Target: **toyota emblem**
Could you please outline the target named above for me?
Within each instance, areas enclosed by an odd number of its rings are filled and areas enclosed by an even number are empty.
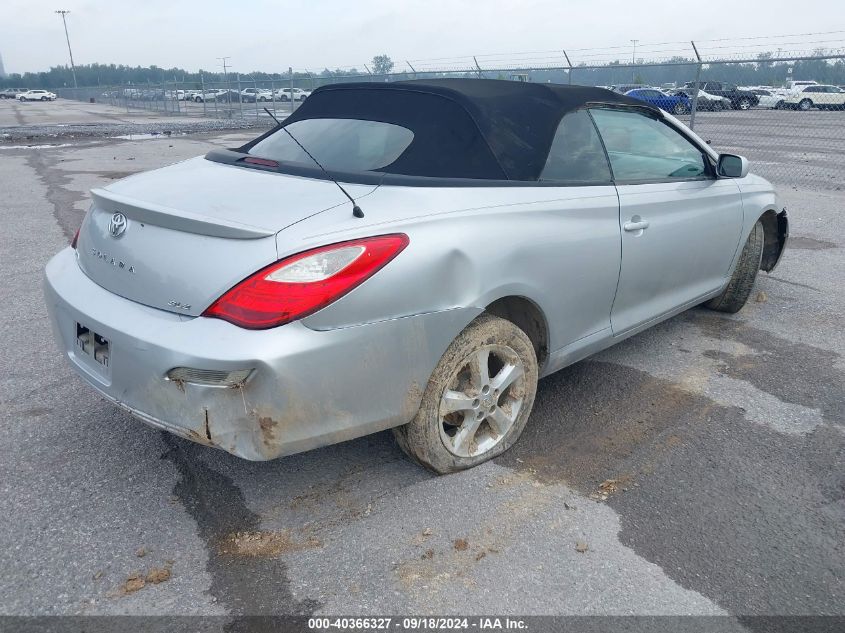
[[[109,225],[109,233],[114,238],[120,238],[126,230],[128,222],[126,216],[119,212],[117,212],[112,215]]]

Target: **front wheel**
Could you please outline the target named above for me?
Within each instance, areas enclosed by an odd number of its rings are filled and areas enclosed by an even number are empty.
[[[742,110],[746,110],[750,109],[752,104],[750,100],[746,98],[743,98],[739,100],[737,105],[738,109]]]
[[[416,462],[440,474],[464,470],[482,463],[502,453],[515,443],[523,431],[533,406],[538,381],[538,363],[532,342],[524,332],[510,321],[485,313],[468,325],[449,346],[433,372],[423,395],[419,411],[411,422],[393,430],[398,444]]]
[[[764,230],[761,222],[757,221],[751,231],[730,281],[721,294],[705,303],[705,307],[718,311],[730,313],[736,313],[744,306],[752,290],[761,262],[764,243]]]
[[[798,105],[798,109],[802,111],[808,111],[812,108],[812,104],[811,100],[807,99],[804,99],[800,101]]]

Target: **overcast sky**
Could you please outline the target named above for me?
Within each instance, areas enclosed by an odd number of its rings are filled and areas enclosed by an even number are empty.
[[[234,72],[298,70],[357,66],[360,70],[375,54],[388,53],[399,67],[407,59],[417,66],[426,66],[425,59],[567,49],[573,62],[607,61],[618,51],[620,59],[631,58],[631,38],[640,40],[639,49],[654,57],[691,53],[683,44],[661,44],[698,39],[705,53],[757,52],[764,43],[783,50],[845,47],[845,32],[830,33],[845,28],[845,14],[835,0],[712,0],[670,3],[654,0],[231,0],[0,0],[0,50],[7,72],[39,71],[69,62],[58,8],[72,11],[67,19],[76,64],[95,62],[210,70],[222,69],[217,57],[230,56],[229,64]],[[712,41],[717,39],[812,33],[826,34],[787,39]],[[481,65],[500,66],[520,56],[480,57]],[[522,58],[550,64],[552,53],[536,53]],[[455,65],[456,60],[428,61],[428,67]],[[601,56],[585,49],[605,49],[620,46]]]

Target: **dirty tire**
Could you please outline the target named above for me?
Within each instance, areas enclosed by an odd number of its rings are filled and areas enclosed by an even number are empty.
[[[406,454],[419,464],[439,474],[451,473],[471,468],[504,452],[518,440],[530,415],[536,393],[538,374],[538,363],[532,342],[524,332],[508,320],[484,313],[467,326],[450,345],[439,361],[424,392],[419,411],[413,420],[407,424],[393,429],[398,444]],[[491,345],[500,346],[516,354],[522,364],[523,376],[520,380],[521,407],[512,425],[490,449],[476,455],[460,456],[447,449],[442,436],[441,400],[468,359],[479,350]],[[490,383],[497,376],[492,371]]]
[[[754,226],[744,247],[731,279],[721,295],[712,299],[704,304],[706,308],[729,313],[736,313],[744,306],[752,290],[761,261],[764,243],[764,230],[762,224],[759,220]]]

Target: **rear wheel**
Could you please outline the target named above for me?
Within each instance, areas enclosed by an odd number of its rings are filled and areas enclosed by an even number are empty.
[[[721,295],[705,303],[705,307],[719,311],[731,313],[738,312],[745,304],[752,290],[760,266],[764,243],[764,230],[761,222],[757,221],[750,234],[741,254],[731,279]]]
[[[747,98],[741,98],[737,103],[737,108],[741,110],[747,110],[751,108],[751,101]]]
[[[425,390],[418,413],[410,423],[394,429],[394,434],[401,448],[415,461],[440,474],[460,471],[480,464],[502,453],[515,443],[523,431],[533,406],[538,381],[538,367],[534,347],[526,334],[510,321],[484,313],[464,329],[446,350],[434,371]]]
[[[677,103],[673,108],[673,114],[677,115],[681,115],[685,113],[686,113],[687,109],[685,105],[682,103]]]

